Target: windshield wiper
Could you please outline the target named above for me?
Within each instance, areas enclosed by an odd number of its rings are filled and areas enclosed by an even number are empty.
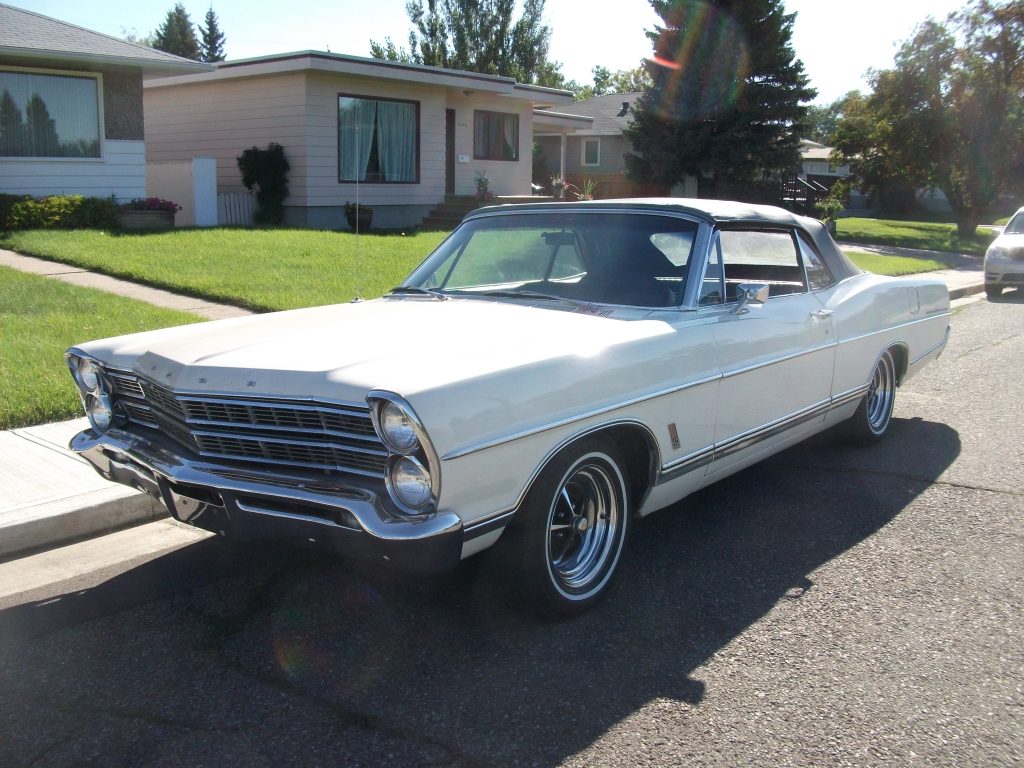
[[[473,295],[485,296],[499,298],[513,298],[531,300],[564,301],[573,301],[563,297],[542,293],[529,291],[509,290],[497,289],[479,292],[473,292]]]
[[[449,298],[439,291],[435,290],[421,288],[416,286],[405,285],[401,285],[391,289],[388,295],[399,295],[403,294],[410,295],[428,295],[442,301]]]

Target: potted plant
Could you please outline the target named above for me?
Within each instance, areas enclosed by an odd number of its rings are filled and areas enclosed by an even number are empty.
[[[373,209],[368,206],[350,202],[346,202],[344,208],[346,219],[349,226],[353,231],[364,231],[369,229],[372,223]]]
[[[477,170],[475,173],[475,180],[476,190],[475,197],[481,203],[488,203],[497,196],[489,190],[489,180],[483,171]]]
[[[181,206],[175,202],[155,197],[148,198],[137,198],[119,206],[118,217],[118,224],[122,229],[139,230],[166,230],[174,227],[176,212],[181,210]]]
[[[559,176],[553,176],[551,180],[552,195],[557,199],[563,199],[565,190],[567,186],[567,183],[565,179]]]

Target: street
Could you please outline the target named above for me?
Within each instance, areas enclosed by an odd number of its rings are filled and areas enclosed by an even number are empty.
[[[880,446],[859,449],[823,434],[638,522],[610,597],[579,620],[541,623],[510,602],[486,555],[467,562],[453,574],[423,580],[375,575],[324,557],[267,545],[241,548],[211,537],[144,562],[133,562],[0,601],[0,766],[359,766],[912,765],[1008,766],[1024,764],[1024,418],[1024,291],[1010,291],[997,301],[977,301],[955,312],[952,341],[943,356],[899,391],[892,430]]]

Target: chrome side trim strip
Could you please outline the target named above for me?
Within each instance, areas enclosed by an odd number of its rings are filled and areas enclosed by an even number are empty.
[[[493,531],[506,526],[511,520],[518,505],[516,507],[505,511],[497,515],[469,525],[464,528],[464,541],[468,541],[487,534]]]
[[[758,443],[776,436],[790,429],[819,418],[823,418],[831,407],[831,400],[826,400],[802,411],[771,424],[766,425],[731,439],[723,444],[715,446],[714,461],[726,457],[750,447]]]
[[[837,342],[833,341],[826,344],[808,350],[804,350],[770,360],[726,372],[721,377],[725,379],[791,360],[804,356],[814,354],[837,346]],[[784,297],[775,297],[778,298],[786,298]]]
[[[832,398],[831,407],[833,409],[840,407],[863,397],[867,392],[869,388],[869,384],[865,384],[835,396]]]
[[[947,331],[943,340],[913,360],[910,364],[910,366],[915,366],[922,360],[933,354],[947,345],[950,335],[948,326]]]
[[[668,481],[709,465],[715,458],[713,445],[712,445],[662,467],[655,481],[655,485]]]
[[[538,434],[644,402],[680,392],[719,380],[720,376],[716,374],[700,380],[672,387],[649,394],[636,397],[624,402],[568,417],[552,423],[529,429],[507,436],[470,446],[450,452],[442,457],[442,461],[457,459],[474,453]]]
[[[861,340],[918,324],[931,321],[939,317],[951,318],[951,313],[946,312],[944,313],[931,315],[912,321],[863,334],[857,336],[853,336],[839,340],[838,343],[840,345]]]

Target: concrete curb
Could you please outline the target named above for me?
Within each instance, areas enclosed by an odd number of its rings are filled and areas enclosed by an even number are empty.
[[[978,283],[959,287],[949,291],[951,301],[971,295],[977,294],[984,291],[984,285],[983,281]]]
[[[71,503],[60,505],[67,508],[55,510],[49,504],[45,516],[26,516],[22,519],[0,526],[0,559],[25,556],[37,551],[51,548],[76,541],[108,534],[118,530],[170,516],[165,508],[146,494],[120,486],[110,490],[120,492],[105,494],[114,498],[89,499],[78,505]]]

